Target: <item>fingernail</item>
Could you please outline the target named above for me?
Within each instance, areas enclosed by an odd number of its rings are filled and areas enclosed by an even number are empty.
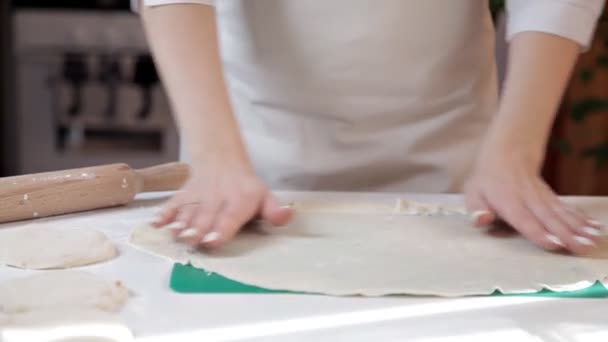
[[[164,227],[165,229],[174,230],[180,230],[186,228],[186,224],[183,222],[179,221],[175,221],[169,224]]]
[[[292,209],[294,205],[294,203],[290,203],[285,205],[284,205],[279,208],[283,209]]]
[[[604,226],[601,222],[594,220],[588,220],[587,222],[591,225],[602,227]]]
[[[490,214],[490,212],[486,210],[476,210],[470,214],[470,219],[474,222],[476,222],[479,217]]]
[[[555,244],[563,247],[565,246],[563,242],[556,236],[551,234],[548,234],[546,237],[548,241],[549,241]]]
[[[197,230],[193,228],[190,228],[185,230],[178,235],[179,238],[187,238],[195,236],[197,234]]]
[[[201,242],[206,243],[212,242],[218,240],[220,236],[220,234],[216,232],[211,232],[207,234],[202,238]]]
[[[149,222],[149,223],[153,225],[157,225],[160,221],[161,223],[162,217],[160,216],[156,216],[152,218]]]
[[[583,227],[581,230],[587,234],[591,235],[592,236],[600,236],[601,234],[600,230],[596,228],[592,227]]]
[[[579,236],[575,236],[574,239],[577,243],[584,245],[590,246],[594,246],[595,244],[593,241],[585,237]]]

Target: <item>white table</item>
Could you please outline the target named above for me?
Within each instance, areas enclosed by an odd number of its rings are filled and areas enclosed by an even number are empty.
[[[452,341],[584,341],[608,341],[608,301],[599,299],[564,299],[529,297],[488,297],[449,299],[431,298],[337,298],[325,296],[263,294],[180,294],[170,291],[168,284],[172,263],[130,247],[127,242],[129,233],[133,227],[149,218],[167,194],[152,194],[141,198],[127,208],[105,210],[50,219],[46,221],[78,229],[96,228],[106,233],[119,247],[122,256],[109,262],[81,268],[107,277],[121,279],[135,293],[121,314],[124,320],[139,340],[148,342],[165,341],[409,341],[441,342]],[[461,203],[458,196],[418,195],[404,196],[409,199],[445,203]],[[29,271],[0,267],[0,282],[12,278],[27,275]],[[358,198],[386,201],[395,201],[395,195],[371,195],[359,194]],[[608,209],[608,201],[600,200],[601,205]]]

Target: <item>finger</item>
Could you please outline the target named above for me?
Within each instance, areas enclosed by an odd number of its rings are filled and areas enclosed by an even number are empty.
[[[168,224],[174,222],[179,212],[180,207],[186,203],[195,202],[193,201],[188,201],[188,197],[187,193],[183,191],[179,191],[168,201],[164,205],[160,210],[155,216],[150,223],[155,227],[160,228]]]
[[[233,201],[230,201],[217,216],[212,228],[203,235],[199,240],[199,242],[202,246],[210,248],[216,248],[230,241],[238,232],[256,213],[256,205],[252,202],[241,200],[237,200]]]
[[[198,244],[203,236],[206,234],[212,229],[212,225],[223,203],[214,210],[199,210],[197,215],[191,228],[196,232],[188,241],[193,244]]]
[[[481,227],[489,225],[496,219],[496,215],[480,192],[474,189],[466,190],[465,197],[465,202],[470,219],[476,227]]]
[[[595,247],[597,236],[592,237],[583,232],[584,225],[577,222],[578,220],[574,214],[568,214],[564,217],[557,213],[555,207],[561,207],[559,201],[552,191],[541,185],[528,193],[525,199],[527,205],[544,226],[546,230],[551,232],[561,240],[569,251],[578,254],[587,254]]]
[[[581,214],[565,207],[565,205],[557,201],[553,204],[552,209],[555,213],[563,221],[567,224],[574,234],[590,239],[597,244],[602,235],[602,228]]]
[[[525,207],[522,200],[517,195],[505,193],[503,199],[499,202],[495,203],[493,207],[496,209],[501,218],[522,234],[526,238],[540,247],[547,250],[557,250],[563,248],[564,244],[558,237],[551,233],[547,232],[545,228],[531,211]]]
[[[552,203],[550,207],[551,209],[560,220],[566,224],[574,237],[574,239],[578,244],[582,246],[580,253],[587,253],[594,248],[598,244],[602,234],[602,228],[595,225],[581,213],[568,207],[565,203],[562,202],[552,193],[546,196],[552,195],[550,199]]]
[[[181,232],[178,236],[178,238],[187,243],[195,245],[198,244],[204,234],[205,234],[210,230],[212,225],[222,206],[224,205],[225,201],[211,201],[210,200],[203,202],[206,203],[198,206],[197,210],[191,220],[186,229]]]
[[[167,205],[159,211],[152,219],[150,222],[151,225],[156,228],[160,228],[174,221],[178,213],[178,208],[174,205]]]
[[[179,206],[180,200],[177,195],[172,198],[157,212],[155,216],[150,223],[153,227],[159,228],[168,224],[174,221],[179,211]]]
[[[293,217],[294,213],[293,210],[292,205],[280,205],[278,200],[276,198],[271,192],[267,192],[266,196],[262,204],[261,211],[261,215],[262,219],[268,222],[274,226],[283,226],[289,223]]]
[[[605,227],[602,223],[598,221],[593,219],[581,210],[569,204],[559,200],[557,201],[560,202],[555,205],[555,210],[565,217],[572,218],[576,218],[576,223],[579,227],[588,228],[584,230],[593,229],[598,230],[591,235],[601,235],[605,232]]]
[[[560,217],[552,210],[549,207],[546,203],[539,203],[527,203],[528,208],[541,223],[545,229],[547,231],[552,235],[552,239],[558,244],[562,244],[563,248],[578,254],[585,253],[593,243],[591,240],[587,239],[582,240],[581,238],[576,236],[574,232],[570,229],[568,225],[562,221]]]
[[[603,232],[601,228],[595,227],[589,224],[585,224],[585,220],[576,222],[578,219],[572,217],[572,215],[568,215],[564,212],[562,220],[570,225],[570,228],[575,236],[576,241],[580,244],[589,247],[589,251],[592,249],[596,248],[600,242],[603,236]],[[583,253],[588,252],[588,251],[583,251]]]
[[[606,229],[606,225],[603,223],[597,220],[586,215],[583,215],[584,218],[586,223],[601,230],[601,231],[605,231]]]
[[[190,226],[198,210],[199,210],[200,204],[196,203],[189,203],[181,206],[175,220],[172,224],[168,225],[167,228],[171,230],[174,236],[181,238],[181,236]]]

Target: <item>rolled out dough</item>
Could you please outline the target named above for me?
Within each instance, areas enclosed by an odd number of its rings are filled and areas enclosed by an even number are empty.
[[[386,213],[364,214],[307,211],[299,213],[289,226],[280,228],[262,227],[243,231],[236,239],[222,248],[212,251],[194,250],[174,240],[169,232],[144,226],[136,228],[131,234],[131,244],[158,255],[206,269],[237,281],[270,289],[287,290],[335,295],[356,295],[375,296],[395,294],[454,296],[489,294],[498,289],[505,293],[531,292],[546,288],[558,291],[578,289],[589,286],[597,280],[603,280],[608,274],[607,248],[602,248],[596,256],[584,258],[545,252],[515,233],[505,237],[492,236],[489,232],[472,227],[465,215],[443,215],[427,216]]]
[[[76,267],[105,261],[114,258],[118,253],[114,245],[103,233],[90,229],[63,229],[59,227],[40,224],[0,230],[0,264],[27,269],[52,269]]]
[[[48,309],[77,308],[102,310],[112,312],[119,310],[127,300],[129,295],[128,289],[119,281],[110,281],[90,273],[81,271],[61,270],[59,271],[47,271],[43,273],[7,281],[0,284],[0,313],[11,314]]]

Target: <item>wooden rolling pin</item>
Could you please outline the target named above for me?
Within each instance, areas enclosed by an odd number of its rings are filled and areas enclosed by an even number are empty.
[[[182,186],[189,176],[189,168],[187,164],[179,163],[171,163],[139,170],[135,170],[125,164],[115,164],[76,169],[10,177],[0,178],[0,223],[65,214],[123,205],[130,203],[138,193],[148,192],[177,190]]]

